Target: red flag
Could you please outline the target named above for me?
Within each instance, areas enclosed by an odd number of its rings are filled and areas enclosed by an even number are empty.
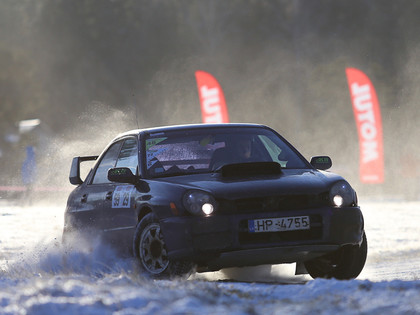
[[[352,101],[354,114],[358,130],[360,157],[360,178],[363,183],[383,183],[384,178],[383,138],[382,125],[379,104],[375,90],[370,80],[364,73],[357,69],[353,68],[346,68],[346,73]]]
[[[228,123],[229,121],[226,103],[223,92],[219,84],[215,78],[210,74],[206,72],[202,71],[196,71],[195,74],[197,82],[199,96],[200,100],[202,115],[202,119],[204,123]]]

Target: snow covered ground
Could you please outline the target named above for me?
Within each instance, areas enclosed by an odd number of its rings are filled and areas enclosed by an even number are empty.
[[[11,203],[0,199],[0,314],[227,314],[420,314],[420,202],[366,202],[361,204],[365,219],[369,247],[368,260],[364,270],[358,279],[350,281],[324,280],[313,280],[308,276],[294,276],[294,264],[273,267],[271,276],[260,274],[258,269],[244,270],[238,276],[238,270],[232,270],[229,276],[221,272],[196,275],[187,280],[153,280],[145,278],[137,273],[132,260],[118,258],[110,249],[98,244],[79,244],[78,248],[64,255],[64,250],[60,245],[64,206],[46,205],[20,206],[19,202]]]

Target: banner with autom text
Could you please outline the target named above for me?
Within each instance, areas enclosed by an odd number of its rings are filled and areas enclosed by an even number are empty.
[[[203,123],[228,123],[229,121],[227,108],[223,92],[220,85],[214,77],[210,74],[206,72],[202,71],[196,71],[195,74],[197,83],[200,102],[201,106],[202,118]]]
[[[384,179],[383,135],[382,128],[382,124],[379,104],[375,90],[369,78],[364,73],[357,69],[353,68],[346,68],[346,73],[351,97],[352,101],[354,114],[358,131],[360,158],[359,164],[360,170],[360,178],[361,182],[374,184],[383,183]]]

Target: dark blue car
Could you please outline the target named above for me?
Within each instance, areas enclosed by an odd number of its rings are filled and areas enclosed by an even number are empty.
[[[138,258],[139,266],[147,273],[155,277],[164,277],[190,274],[193,270],[198,272],[215,271],[224,268],[296,262],[299,273],[307,272],[313,277],[348,279],[357,277],[363,268],[368,253],[362,213],[358,206],[356,193],[346,180],[325,170],[331,167],[331,159],[326,156],[313,157],[310,163],[278,133],[266,126],[251,124],[198,124],[194,125],[172,126],[130,131],[120,135],[111,142],[100,156],[74,157],[70,174],[70,182],[77,186],[69,197],[65,214],[63,240],[70,239],[70,234],[82,232],[98,235],[117,248]],[[80,163],[87,160],[98,160],[83,182],[80,176]]]

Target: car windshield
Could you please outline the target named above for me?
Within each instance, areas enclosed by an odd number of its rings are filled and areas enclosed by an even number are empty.
[[[277,162],[284,168],[300,169],[308,167],[306,162],[283,140],[270,130],[263,128],[210,128],[179,131],[171,131],[148,135],[145,140],[146,166],[148,177],[160,177],[182,175],[192,173],[216,172],[223,166],[228,164],[262,162]]]

